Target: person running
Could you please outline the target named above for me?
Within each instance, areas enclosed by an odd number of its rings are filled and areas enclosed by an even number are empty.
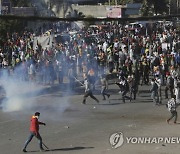
[[[133,75],[129,75],[128,77],[128,81],[130,94],[130,98],[136,100],[136,96],[138,89],[138,81],[135,79],[134,74]]]
[[[42,137],[40,136],[39,129],[39,125],[43,125],[45,126],[46,124],[42,122],[41,122],[38,120],[40,116],[40,114],[41,113],[37,112],[31,117],[30,128],[30,134],[26,142],[25,143],[25,144],[22,151],[25,152],[27,152],[26,149],[29,143],[30,143],[34,136],[39,140],[39,143],[40,151],[44,151],[43,147],[42,146]]]
[[[169,125],[169,121],[174,117],[175,117],[174,120],[174,124],[176,124],[177,118],[177,111],[176,110],[177,106],[175,96],[173,96],[168,102],[166,105],[168,109],[171,113],[171,116],[168,120],[167,118],[167,122]]]
[[[111,94],[106,93],[106,89],[108,88],[108,83],[106,77],[106,76],[104,73],[101,77],[101,93],[103,97],[103,100],[106,100],[105,96],[107,96],[109,99],[110,95]]]
[[[120,93],[122,93],[122,99],[123,103],[125,103],[125,99],[129,99],[131,103],[132,98],[126,95],[129,91],[129,85],[127,79],[125,77],[121,77],[119,83],[117,82],[115,83],[119,86],[120,90]]]
[[[89,95],[92,99],[94,99],[98,104],[99,102],[99,100],[94,96],[92,92],[92,88],[91,84],[88,79],[89,78],[85,78],[84,84],[85,86],[85,92],[82,104],[86,104],[86,100]]]

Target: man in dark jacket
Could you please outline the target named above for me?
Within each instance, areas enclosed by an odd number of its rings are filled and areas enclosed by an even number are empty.
[[[129,99],[131,102],[131,97],[125,95],[129,92],[129,85],[127,79],[125,77],[121,77],[120,80],[119,84],[117,81],[116,84],[120,87],[120,91],[122,94],[122,99],[123,103],[125,103],[125,99]]]
[[[135,77],[134,78],[135,74],[131,75],[128,76],[128,81],[130,94],[130,98],[134,99],[135,101],[136,99],[136,95],[138,91],[138,82],[136,78]]]
[[[31,142],[32,138],[35,136],[39,141],[40,150],[43,151],[44,151],[43,147],[42,146],[42,139],[39,133],[39,125],[43,125],[45,126],[46,124],[42,122],[38,121],[40,114],[41,113],[37,112],[31,117],[30,128],[30,134],[26,142],[25,143],[23,150],[23,152],[27,152],[26,149],[27,145]]]
[[[174,80],[170,74],[171,73],[167,73],[167,80],[165,90],[165,98],[168,99],[168,90],[170,91],[171,99],[173,97],[174,93],[173,94],[174,84]]]
[[[86,100],[89,95],[92,99],[94,99],[98,104],[99,102],[99,100],[93,95],[92,90],[92,86],[87,78],[86,77],[84,82],[85,88],[85,92],[82,104],[86,104]]]

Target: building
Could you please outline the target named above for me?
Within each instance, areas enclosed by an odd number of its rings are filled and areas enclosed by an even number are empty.
[[[1,12],[2,16],[4,14],[10,14],[11,12],[11,6],[12,8],[10,0],[1,0],[0,5],[1,3]]]
[[[169,14],[179,14],[180,12],[180,1],[178,0],[169,0],[170,7],[169,8]]]
[[[124,15],[126,6],[119,5],[117,6],[106,6],[106,17],[111,18],[120,18],[124,17],[125,13]]]
[[[27,16],[34,16],[35,14],[35,8],[33,7],[12,7],[11,15],[12,13],[12,15]]]
[[[108,0],[67,0],[65,1],[72,4],[85,5],[97,5],[97,4],[106,2]]]
[[[128,4],[126,5],[125,16],[128,17],[136,16],[140,16],[140,9],[142,5],[141,3],[131,3],[133,4]]]

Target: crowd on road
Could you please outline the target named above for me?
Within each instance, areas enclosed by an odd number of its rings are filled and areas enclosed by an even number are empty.
[[[127,97],[131,100],[136,98],[136,94],[138,91],[138,85],[145,85],[152,84],[151,93],[152,91],[152,98],[155,104],[161,104],[162,100],[162,86],[165,86],[165,98],[168,98],[168,92],[170,92],[170,96],[176,95],[176,100],[179,101],[180,97],[180,33],[174,25],[161,22],[157,22],[153,24],[146,24],[146,26],[140,26],[134,27],[112,22],[99,25],[95,25],[80,29],[72,32],[71,26],[67,26],[62,30],[56,25],[51,24],[52,28],[47,35],[51,35],[64,36],[59,34],[67,34],[67,35],[59,39],[55,37],[51,47],[44,47],[38,42],[34,43],[35,33],[28,31],[23,31],[23,33],[19,33],[7,34],[7,40],[0,48],[0,56],[1,76],[5,69],[8,75],[12,75],[21,80],[35,82],[41,84],[53,84],[57,81],[59,84],[63,83],[65,78],[69,79],[70,86],[73,90],[75,81],[81,73],[84,79],[88,79],[93,88],[97,78],[109,74],[118,73],[118,78],[117,85],[119,85],[123,98],[123,102]],[[130,91],[130,97],[125,96]]]

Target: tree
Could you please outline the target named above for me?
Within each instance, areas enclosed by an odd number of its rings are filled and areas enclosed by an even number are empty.
[[[154,12],[156,15],[159,14],[163,14],[164,12],[168,12],[168,1],[166,0],[148,0],[151,6],[152,5],[154,8]]]
[[[111,6],[112,5],[116,5],[116,1],[117,3],[117,5],[124,5],[130,3],[142,3],[141,13],[143,16],[147,16],[157,14],[155,15],[159,14],[163,14],[168,12],[168,6],[169,0],[109,0],[108,2],[107,0],[105,4],[108,5],[110,1]]]
[[[148,0],[144,0],[142,6],[140,10],[141,14],[141,16],[152,16],[154,11],[153,12],[153,8],[151,4]]]
[[[55,5],[56,9],[56,12],[54,13],[59,13],[62,9],[63,13],[63,17],[65,18],[65,17],[68,12],[69,9],[71,12],[73,11],[72,4],[69,2],[65,0],[51,0],[51,5],[52,9]]]
[[[168,12],[168,0],[143,0],[142,6],[141,9],[141,15],[144,16],[153,16],[154,14],[158,15],[156,14],[163,14]]]
[[[82,12],[78,12],[78,10],[73,10],[72,12],[68,12],[67,16],[65,17],[68,18],[84,18],[85,16]]]

